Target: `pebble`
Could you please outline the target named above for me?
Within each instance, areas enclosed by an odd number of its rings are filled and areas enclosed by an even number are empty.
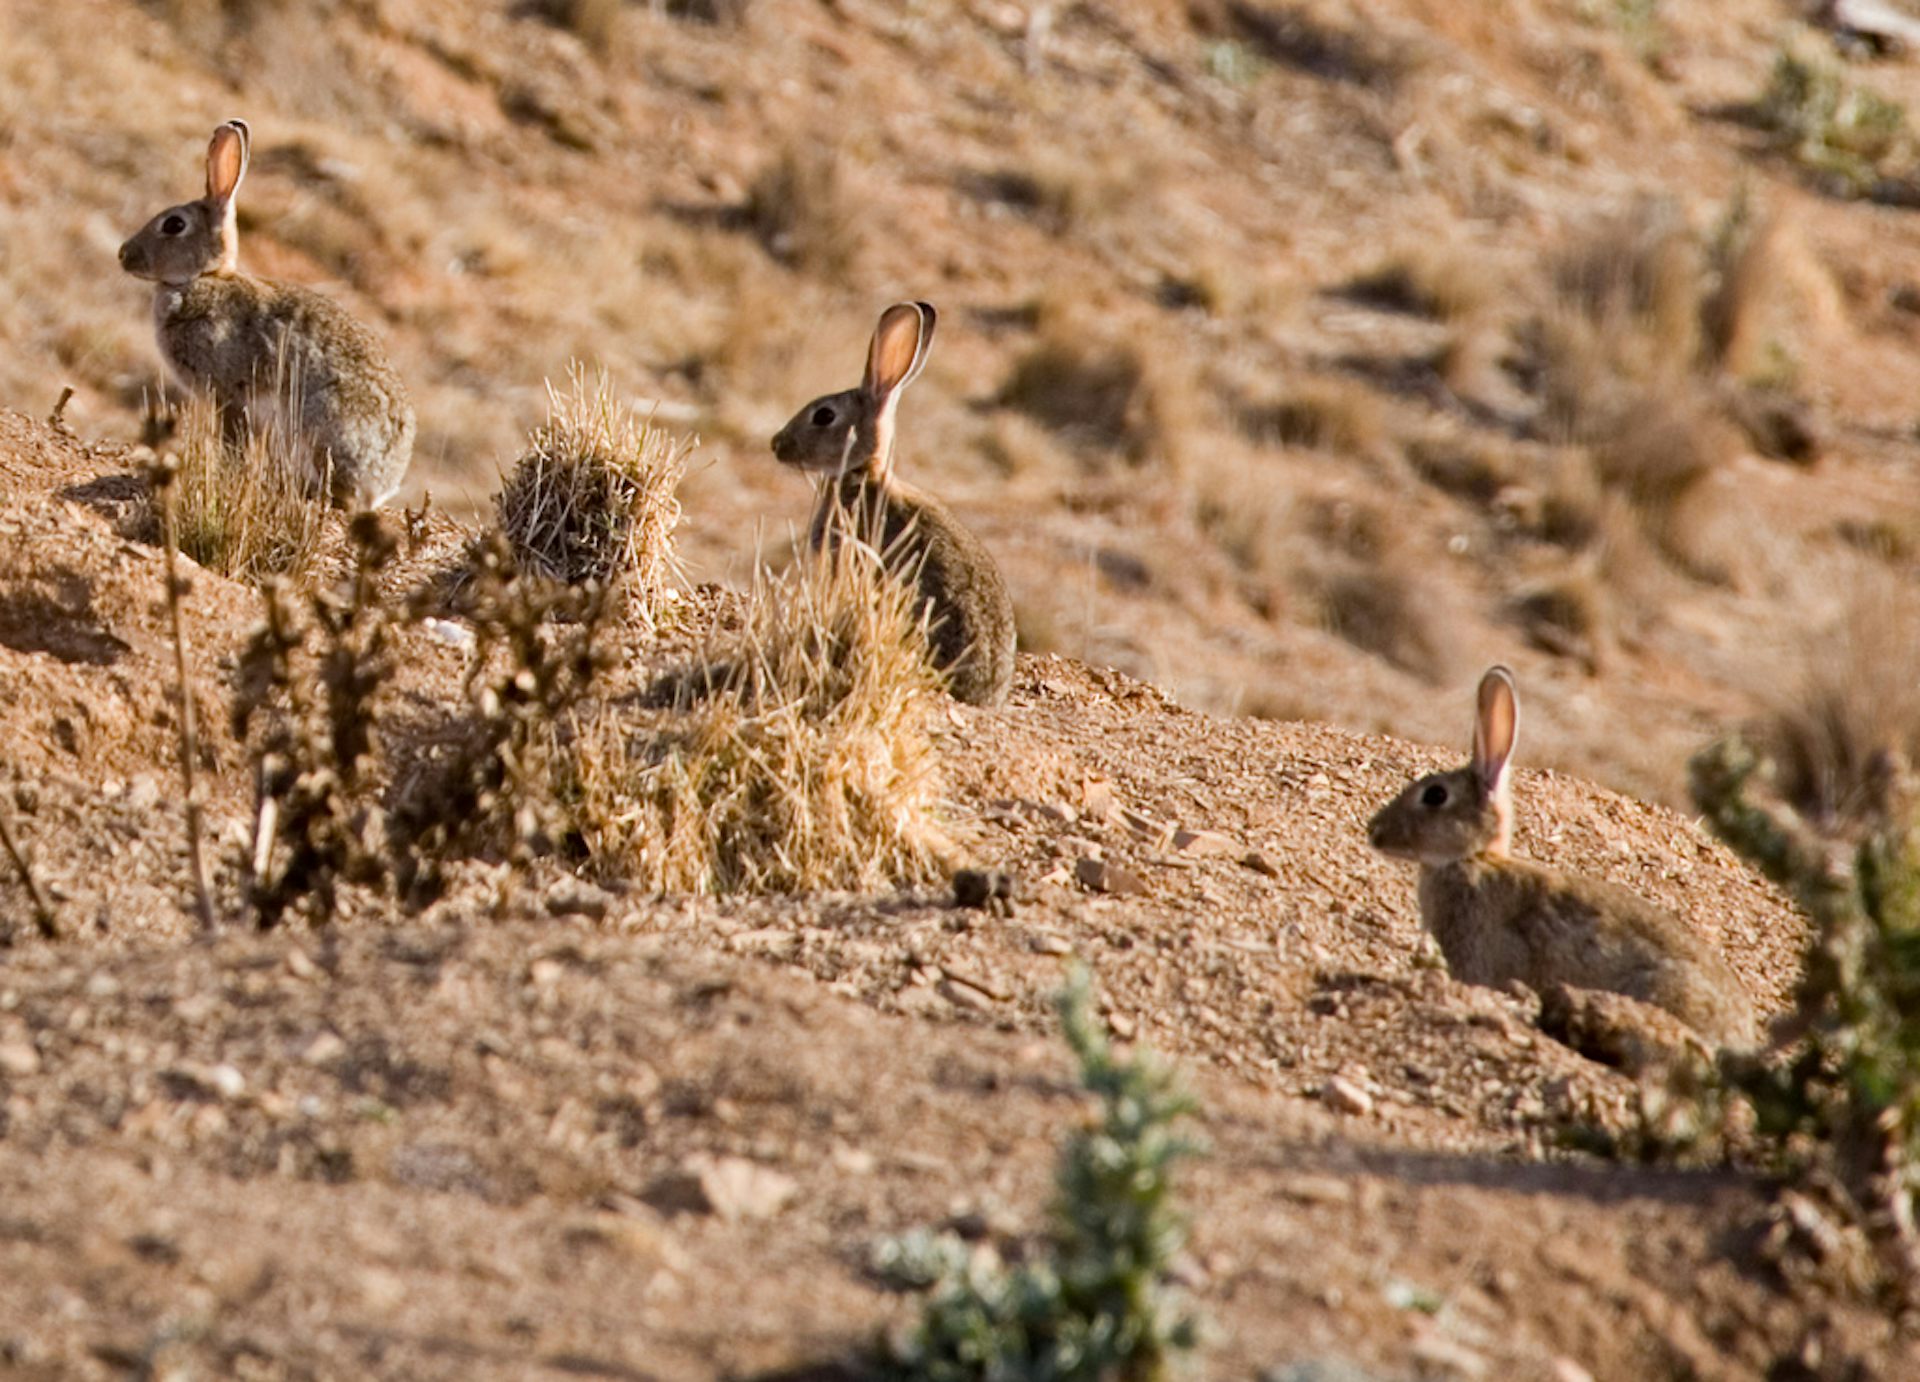
[[[1075,865],[1075,876],[1083,886],[1095,891],[1118,896],[1144,894],[1147,890],[1147,883],[1139,875],[1110,861],[1083,856]]]
[[[1320,1091],[1322,1101],[1337,1111],[1357,1116],[1365,1116],[1373,1110],[1373,1097],[1358,1084],[1342,1076],[1337,1075],[1328,1079]]]
[[[36,1048],[28,1041],[0,1042],[0,1071],[12,1076],[20,1077],[31,1076],[41,1069],[41,1058]]]
[[[684,1161],[679,1170],[656,1185],[652,1198],[670,1208],[713,1215],[727,1222],[766,1219],[778,1213],[798,1191],[797,1181],[783,1172],[742,1157],[695,1153]]]

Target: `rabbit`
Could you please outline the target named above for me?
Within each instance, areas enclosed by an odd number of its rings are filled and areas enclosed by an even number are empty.
[[[410,464],[417,423],[405,388],[373,332],[328,298],[308,289],[246,275],[239,269],[235,197],[249,162],[250,132],[246,122],[234,118],[216,128],[208,147],[206,197],[162,210],[119,248],[119,261],[125,272],[155,283],[154,316],[161,355],[183,387],[212,395],[229,441],[243,440],[247,432],[282,423],[308,454],[311,481],[337,503],[376,508],[396,494]]]
[[[1419,863],[1418,896],[1423,923],[1435,935],[1452,975],[1465,982],[1500,988],[1516,980],[1542,994],[1557,985],[1622,994],[1670,1012],[1716,1046],[1748,1050],[1755,1040],[1755,1012],[1740,980],[1714,948],[1675,916],[1618,885],[1554,870],[1510,855],[1512,813],[1509,765],[1517,737],[1519,706],[1511,672],[1495,665],[1480,681],[1471,762],[1465,767],[1420,778],[1377,812],[1369,824],[1369,843],[1382,854]]]
[[[936,310],[926,302],[896,303],[882,313],[871,342],[864,378],[858,387],[815,399],[799,411],[770,441],[779,463],[823,476],[808,538],[814,552],[831,548],[847,533],[883,552],[891,571],[916,583],[928,628],[932,659],[957,700],[992,707],[1005,702],[1013,675],[1016,643],[1015,610],[1002,577],[986,547],[936,498],[897,479],[893,473],[895,416],[901,392],[924,367],[937,322]]]

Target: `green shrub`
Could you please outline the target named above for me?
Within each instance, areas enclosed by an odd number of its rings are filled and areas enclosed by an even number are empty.
[[[1878,766],[1879,789],[1843,835],[1817,835],[1788,807],[1758,794],[1772,776],[1772,765],[1736,737],[1707,748],[1691,764],[1692,794],[1717,834],[1799,902],[1814,924],[1792,1022],[1803,1038],[1785,1063],[1757,1060],[1731,1070],[1732,1081],[1788,1167],[1840,1190],[1883,1258],[1889,1284],[1910,1306],[1920,1299],[1920,1237],[1914,1222],[1916,1188],[1920,1188],[1920,824],[1911,777],[1898,753],[1883,753]]]
[[[939,1275],[917,1327],[888,1357],[892,1375],[921,1382],[1094,1382],[1109,1379],[1139,1382],[1165,1377],[1176,1358],[1196,1345],[1197,1320],[1178,1302],[1167,1278],[1185,1238],[1184,1224],[1172,1206],[1171,1168],[1195,1146],[1174,1131],[1175,1123],[1194,1108],[1170,1070],[1146,1055],[1116,1060],[1083,972],[1076,975],[1058,1001],[1066,1036],[1079,1062],[1083,1086],[1100,1101],[1100,1118],[1071,1137],[1060,1158],[1052,1229],[1043,1253],[1011,1270],[986,1251],[968,1253],[904,1238],[895,1256],[924,1276]]]

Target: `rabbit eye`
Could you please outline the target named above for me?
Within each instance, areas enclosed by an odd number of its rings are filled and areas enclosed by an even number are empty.
[[[820,406],[815,409],[811,416],[811,424],[817,427],[823,427],[833,424],[836,414],[830,406]]]
[[[163,221],[160,228],[162,233],[171,236],[182,234],[187,229],[187,223],[184,217],[177,214],[167,216]]]
[[[1422,804],[1430,808],[1437,808],[1443,806],[1447,803],[1449,796],[1447,787],[1440,783],[1432,783],[1422,793],[1420,799]]]

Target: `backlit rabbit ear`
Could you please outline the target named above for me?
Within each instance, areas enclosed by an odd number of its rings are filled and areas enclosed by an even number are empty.
[[[1516,743],[1519,715],[1516,688],[1510,671],[1503,666],[1494,666],[1485,674],[1479,686],[1474,730],[1472,767],[1490,796],[1499,801],[1507,796],[1509,762]]]
[[[223,124],[214,132],[209,146],[207,164],[207,198],[216,202],[226,202],[231,200],[246,172],[250,153],[250,131],[244,120],[234,119]]]
[[[937,315],[930,303],[896,303],[882,314],[873,338],[862,386],[864,392],[877,403],[883,404],[918,375],[924,366],[934,333]]]

